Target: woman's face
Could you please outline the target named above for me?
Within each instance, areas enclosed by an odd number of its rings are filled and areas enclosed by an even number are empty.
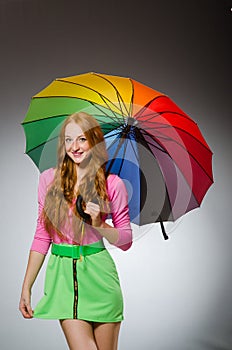
[[[82,163],[83,161],[88,159],[91,153],[89,144],[82,130],[78,124],[74,122],[71,122],[66,126],[65,131],[65,147],[67,155],[78,165]]]

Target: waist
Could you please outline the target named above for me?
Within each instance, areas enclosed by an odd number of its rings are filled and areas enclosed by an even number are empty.
[[[62,244],[58,244],[52,243],[52,247],[51,252],[54,255],[73,258],[74,259],[80,259],[81,256],[85,256],[95,254],[105,249],[104,243],[102,241],[98,241],[88,245],[78,245]]]

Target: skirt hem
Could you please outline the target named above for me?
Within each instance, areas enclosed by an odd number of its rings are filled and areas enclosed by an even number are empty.
[[[105,320],[107,319],[102,320],[89,318],[77,318],[77,320],[81,320],[89,322],[104,323],[115,323],[120,322],[124,320],[124,317],[120,317],[120,318],[112,320]],[[42,316],[33,316],[34,319],[38,319],[53,320],[61,320],[70,319],[74,319],[73,317],[67,316],[57,317],[59,316],[50,316],[46,317]]]

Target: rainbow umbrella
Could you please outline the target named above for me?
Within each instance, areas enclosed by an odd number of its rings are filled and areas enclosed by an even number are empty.
[[[96,73],[87,73],[79,75],[56,79],[32,98],[28,111],[22,123],[26,138],[26,151],[40,171],[56,165],[57,138],[62,124],[66,117],[72,113],[80,111],[84,111],[94,116],[98,121],[104,133],[109,155],[107,167],[108,172],[118,174],[125,182],[129,195],[129,205],[131,221],[139,226],[160,221],[164,237],[167,238],[162,221],[174,221],[192,209],[199,207],[207,191],[213,182],[212,165],[212,152],[195,122],[185,113],[166,95],[130,78]]]

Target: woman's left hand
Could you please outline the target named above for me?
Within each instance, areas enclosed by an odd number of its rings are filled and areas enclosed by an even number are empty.
[[[92,202],[87,202],[86,204],[86,208],[85,213],[89,214],[91,216],[92,222],[92,226],[99,227],[101,226],[102,222],[101,216],[100,207],[99,205]]]

